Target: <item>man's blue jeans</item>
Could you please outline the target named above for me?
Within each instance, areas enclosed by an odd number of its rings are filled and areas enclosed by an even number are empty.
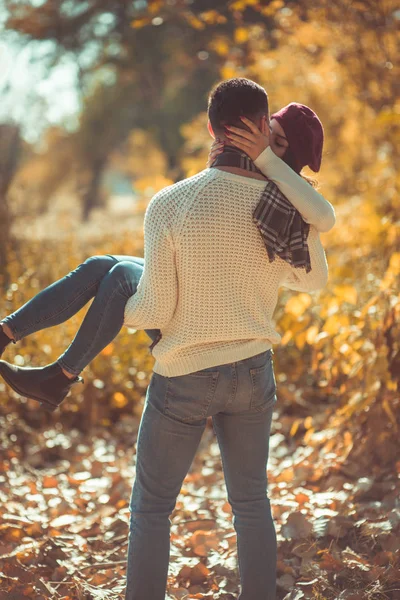
[[[90,257],[67,275],[45,288],[12,314],[0,320],[8,325],[12,332],[15,342],[35,332],[62,323],[78,312],[90,299],[94,299],[73,341],[57,361],[63,369],[74,375],[78,375],[116,336],[123,326],[125,305],[128,299],[135,293],[144,268],[144,259],[140,257],[133,257],[122,255],[100,255]],[[160,332],[159,329],[145,330],[153,342]]]
[[[126,600],[165,600],[169,562],[170,540],[170,515],[173,510],[184,479],[189,470],[205,428],[208,415],[212,418],[221,453],[228,499],[232,507],[234,527],[236,531],[241,592],[238,600],[275,600],[276,576],[276,537],[267,490],[267,467],[271,421],[274,408],[277,401],[272,348],[258,355],[231,363],[212,367],[181,376],[166,377],[153,372],[148,388],[137,440],[136,474],[130,501],[131,516],[129,537]]]

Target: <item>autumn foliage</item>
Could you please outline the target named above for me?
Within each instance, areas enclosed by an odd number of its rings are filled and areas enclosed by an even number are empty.
[[[330,269],[327,288],[310,294],[281,290],[274,318],[283,343],[273,351],[278,397],[272,430],[269,464],[269,492],[278,535],[278,599],[394,600],[400,596],[400,443],[400,234],[399,173],[394,160],[399,154],[400,105],[396,88],[399,78],[397,25],[400,17],[395,2],[302,2],[214,1],[205,11],[198,2],[151,2],[120,29],[127,62],[117,68],[115,92],[94,86],[87,93],[79,131],[70,136],[57,127],[48,130],[41,150],[26,147],[7,200],[15,222],[6,248],[7,264],[0,267],[0,317],[18,308],[38,291],[70,271],[89,256],[107,253],[143,256],[142,218],[152,193],[180,177],[189,176],[205,167],[209,148],[202,74],[211,82],[238,75],[256,80],[268,90],[272,111],[293,100],[312,106],[325,126],[325,146],[319,191],[335,206],[337,222],[332,231],[321,235]],[[34,400],[22,400],[0,382],[1,453],[0,458],[0,598],[68,599],[123,598],[130,492],[135,472],[135,442],[153,362],[146,333],[125,329],[85,370],[85,383],[51,416],[41,414]],[[210,421],[171,518],[171,559],[167,598],[173,600],[195,598],[232,599],[238,596],[239,584],[235,536],[217,442]],[[87,307],[63,325],[33,334],[7,349],[4,358],[17,364],[39,366],[55,360],[73,338]],[[138,197],[135,211],[121,219],[107,212],[107,206],[85,205],[100,160],[102,171],[119,172],[130,178]],[[144,75],[132,58],[137,36],[159,36],[136,105],[149,104],[149,114],[140,121],[125,108],[127,89]],[[35,39],[48,38],[56,4],[46,1],[41,13],[16,11],[8,25]],[[117,105],[114,116],[126,121],[99,131],[90,117]],[[59,47],[80,47],[78,20],[74,36],[63,21],[57,30]],[[176,44],[175,32],[183,30],[193,46]],[[201,108],[176,110],[198,95]],[[108,156],[90,150],[104,141]],[[81,225],[79,206],[92,218]],[[28,204],[37,207],[35,223]],[[102,11],[100,0],[92,5]]]

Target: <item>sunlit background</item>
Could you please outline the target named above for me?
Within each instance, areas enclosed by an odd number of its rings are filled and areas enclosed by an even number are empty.
[[[271,112],[294,100],[315,109],[325,128],[325,143],[318,190],[335,206],[337,222],[332,231],[321,235],[329,266],[329,282],[325,289],[309,294],[281,290],[274,318],[283,342],[273,350],[279,399],[271,438],[270,489],[281,545],[278,592],[281,599],[302,576],[311,581],[293,598],[345,598],[342,590],[354,590],[354,598],[398,598],[399,564],[394,505],[398,494],[400,409],[398,383],[400,376],[400,242],[399,149],[400,132],[399,5],[395,0],[265,0],[57,0],[0,0],[0,318],[11,312],[93,254],[143,255],[143,215],[152,196],[160,189],[205,168],[211,140],[207,130],[207,94],[219,80],[240,75],[255,80],[268,91]],[[50,534],[56,536],[77,519],[103,505],[114,508],[115,524],[126,521],[133,445],[153,364],[147,334],[125,329],[85,370],[85,384],[50,420],[38,411],[36,401],[21,399],[0,382],[2,441],[1,479],[10,514],[25,515],[13,477],[27,478],[32,510],[54,524]],[[176,540],[175,556],[188,544],[196,560],[218,550],[223,568],[192,575],[171,581],[170,598],[185,598],[182,589],[216,599],[236,590],[237,578],[231,569],[233,547],[229,508],[220,499],[224,493],[218,451],[210,428],[208,440],[176,508],[188,515],[204,510],[204,519],[226,519],[223,532],[208,544],[193,531]],[[64,324],[32,334],[7,350],[5,359],[20,365],[40,366],[56,359],[73,338],[87,308]],[[75,587],[62,586],[60,597],[82,597],[86,582],[104,590],[115,575],[113,568],[103,579],[76,574]],[[5,529],[5,552],[13,552],[29,534],[42,543],[46,528]],[[17,555],[36,574],[44,554],[33,549]],[[16,591],[20,571],[9,571],[3,589]],[[212,508],[189,498],[203,485],[203,497],[216,498]],[[36,500],[46,487],[64,500]],[[69,497],[58,474],[78,472],[69,482]],[[299,541],[313,530],[318,539],[305,548]],[[53,581],[68,581],[70,575],[60,569],[53,572]],[[90,478],[98,482],[79,491],[79,482]],[[82,540],[74,538],[70,543],[79,557]],[[293,559],[293,539],[300,544]]]

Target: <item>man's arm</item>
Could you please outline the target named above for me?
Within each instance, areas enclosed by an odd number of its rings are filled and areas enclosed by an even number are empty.
[[[124,325],[137,329],[163,329],[170,321],[176,308],[178,296],[178,287],[174,248],[167,217],[167,212],[163,208],[163,204],[159,202],[159,197],[157,193],[148,204],[144,219],[144,269],[135,294],[129,298],[125,308]]]
[[[269,145],[254,161],[257,167],[270,179],[278,186],[281,191],[299,212],[304,220],[311,225],[314,225],[319,232],[326,232],[333,228],[336,221],[336,217],[334,207],[305,180],[286,164],[282,159],[275,155]]]
[[[307,274],[305,269],[293,267],[288,264],[283,280],[281,280],[280,285],[296,291],[307,292],[315,291],[324,287],[328,281],[328,265],[324,249],[320,240],[319,233],[315,227],[311,225],[307,241],[309,249],[311,266],[311,271]]]

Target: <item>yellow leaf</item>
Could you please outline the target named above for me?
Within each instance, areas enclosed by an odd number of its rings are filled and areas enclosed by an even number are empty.
[[[229,45],[226,39],[224,39],[220,37],[219,37],[214,40],[211,41],[209,45],[210,49],[214,51],[220,56],[227,56],[229,52]]]
[[[229,7],[230,10],[238,11],[242,11],[246,9],[247,7],[252,6],[256,6],[259,2],[259,0],[236,0],[236,1],[230,4]]]
[[[298,334],[297,334],[295,338],[295,343],[298,349],[299,348],[301,351],[304,347],[306,342],[306,337],[307,333],[306,332],[302,332]]]
[[[264,7],[260,7],[260,8],[259,12],[265,16],[269,16],[273,15],[285,5],[283,4],[285,4],[283,0],[273,0],[268,6]]]
[[[315,428],[311,428],[306,431],[306,432],[303,439],[306,444],[310,441],[315,430]]]
[[[288,301],[285,306],[285,312],[290,313],[297,317],[301,316],[310,305],[312,300],[309,294],[301,293],[291,297]]]
[[[156,1],[154,0],[152,2],[148,2],[148,11],[153,15],[159,12],[161,9],[163,2],[159,0]]]
[[[235,42],[239,44],[246,42],[249,38],[249,30],[243,27],[240,27],[235,30],[234,37]]]
[[[319,328],[316,326],[314,325],[307,329],[306,334],[306,340],[309,345],[312,345],[319,331]]]
[[[357,292],[356,288],[350,285],[338,285],[334,287],[334,293],[338,296],[340,300],[348,302],[352,304],[357,304]]]
[[[150,23],[150,19],[148,18],[143,18],[141,19],[136,19],[132,20],[130,24],[132,28],[139,29],[137,28],[141,28]]]
[[[296,419],[293,423],[290,430],[290,436],[295,436],[302,421],[301,419]]]
[[[304,427],[309,430],[312,425],[312,416],[308,416],[304,421]]]
[[[399,274],[400,272],[400,252],[396,252],[392,254],[389,264],[388,270],[389,270],[395,274]]]
[[[289,330],[287,330],[283,336],[281,340],[281,344],[282,346],[287,345],[290,340],[292,339],[293,335],[291,331]]]
[[[235,67],[228,63],[222,67],[220,71],[222,79],[230,79],[237,76],[237,72]]]
[[[195,28],[193,29],[201,30],[205,28],[205,23],[201,21],[201,20],[191,13],[187,13],[185,16],[187,21],[191,27]]]
[[[215,10],[211,10],[200,13],[200,18],[206,23],[210,25],[218,24],[220,23],[224,23],[227,21],[226,17],[222,15]]]
[[[121,408],[125,406],[128,402],[127,398],[120,392],[116,392],[113,394],[112,401],[112,405],[118,408]]]
[[[344,314],[334,314],[329,317],[325,322],[322,329],[323,331],[333,335],[338,333],[342,327],[345,327],[349,325],[349,319],[348,315]]]
[[[385,385],[388,390],[397,391],[398,387],[398,385],[396,381],[390,380],[388,381],[387,381]]]

